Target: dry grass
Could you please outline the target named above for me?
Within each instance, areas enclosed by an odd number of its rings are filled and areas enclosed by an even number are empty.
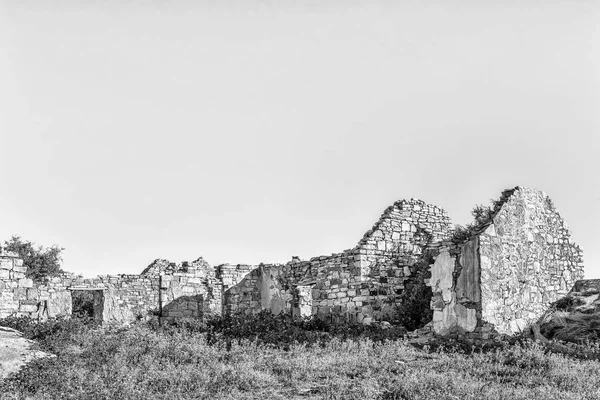
[[[551,339],[576,343],[600,342],[600,294],[596,291],[588,291],[583,293],[574,292],[569,294],[552,304],[550,308],[540,320],[540,333],[548,339]]]
[[[0,384],[1,399],[316,399],[575,399],[600,399],[600,390],[597,383],[600,376],[600,362],[576,360],[555,354],[547,354],[543,348],[533,343],[509,347],[486,353],[430,352],[416,349],[400,341],[375,343],[367,339],[342,341],[335,339],[323,346],[293,345],[286,350],[247,341],[219,342],[209,345],[204,334],[162,333],[141,325],[126,330],[95,329],[75,332],[68,337],[61,336],[61,344],[54,344],[57,359],[36,361],[12,379]]]
[[[589,314],[581,313],[555,312],[551,320],[541,326],[541,333],[547,338],[578,343],[583,342],[589,342],[600,341],[600,313]]]

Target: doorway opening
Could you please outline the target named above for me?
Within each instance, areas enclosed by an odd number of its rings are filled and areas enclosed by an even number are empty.
[[[72,317],[77,318],[92,319],[96,322],[102,322],[104,309],[104,294],[103,290],[92,289],[71,290],[72,304]]]

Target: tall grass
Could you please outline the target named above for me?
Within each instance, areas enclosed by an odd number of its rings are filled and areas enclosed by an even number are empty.
[[[590,314],[578,312],[572,313],[558,311],[553,314],[553,318],[548,322],[541,326],[541,334],[548,338],[553,339],[578,343],[587,342],[595,342],[600,341],[600,313],[596,313]]]
[[[561,355],[547,353],[546,349],[534,343],[511,346],[489,352],[456,352],[419,350],[400,340],[375,340],[365,337],[343,340],[332,336],[329,341],[310,344],[292,343],[286,346],[245,339],[208,338],[208,333],[181,328],[161,329],[140,323],[128,329],[119,329],[77,325],[56,327],[42,339],[42,346],[51,346],[57,354],[56,358],[35,361],[11,379],[0,383],[0,398],[5,399],[509,399],[600,399],[600,390],[597,383],[600,376],[600,362],[571,359]],[[56,334],[60,341],[52,340]]]

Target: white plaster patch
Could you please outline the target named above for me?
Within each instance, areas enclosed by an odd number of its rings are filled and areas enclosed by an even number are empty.
[[[452,274],[454,270],[455,261],[449,254],[448,250],[444,249],[439,254],[431,268],[431,285],[434,292],[442,292],[446,289],[452,289],[453,279]]]
[[[476,310],[474,309],[467,308],[460,304],[456,304],[454,308],[456,316],[457,322],[458,327],[462,329],[467,332],[472,332],[476,328],[477,322],[476,314]]]

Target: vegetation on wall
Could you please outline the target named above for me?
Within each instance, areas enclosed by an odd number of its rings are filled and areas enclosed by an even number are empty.
[[[369,325],[355,324],[347,322],[333,322],[319,317],[294,317],[284,313],[275,314],[267,310],[252,314],[246,314],[242,312],[223,315],[215,315],[207,317],[203,320],[179,318],[168,324],[159,325],[156,319],[150,320],[149,324],[157,330],[172,332],[202,333],[207,334],[207,338],[210,343],[220,340],[251,340],[266,344],[285,348],[294,343],[301,343],[307,345],[323,344],[335,338],[344,340],[349,339],[368,338],[373,341],[395,340],[403,338],[406,331],[404,327],[397,325],[382,324],[375,322]]]
[[[504,203],[512,194],[517,189],[515,188],[503,190],[501,197],[498,199],[490,199],[490,205],[477,205],[472,209],[471,214],[475,220],[465,226],[456,223],[451,240],[456,243],[460,243],[466,240],[482,228],[489,224],[495,215],[500,209]]]
[[[8,251],[14,252],[23,260],[23,264],[27,269],[26,276],[36,281],[40,281],[47,277],[59,275],[62,271],[61,267],[62,259],[61,254],[64,249],[56,245],[50,247],[36,246],[33,242],[21,239],[19,236],[13,236],[9,241],[5,241],[3,247]]]

